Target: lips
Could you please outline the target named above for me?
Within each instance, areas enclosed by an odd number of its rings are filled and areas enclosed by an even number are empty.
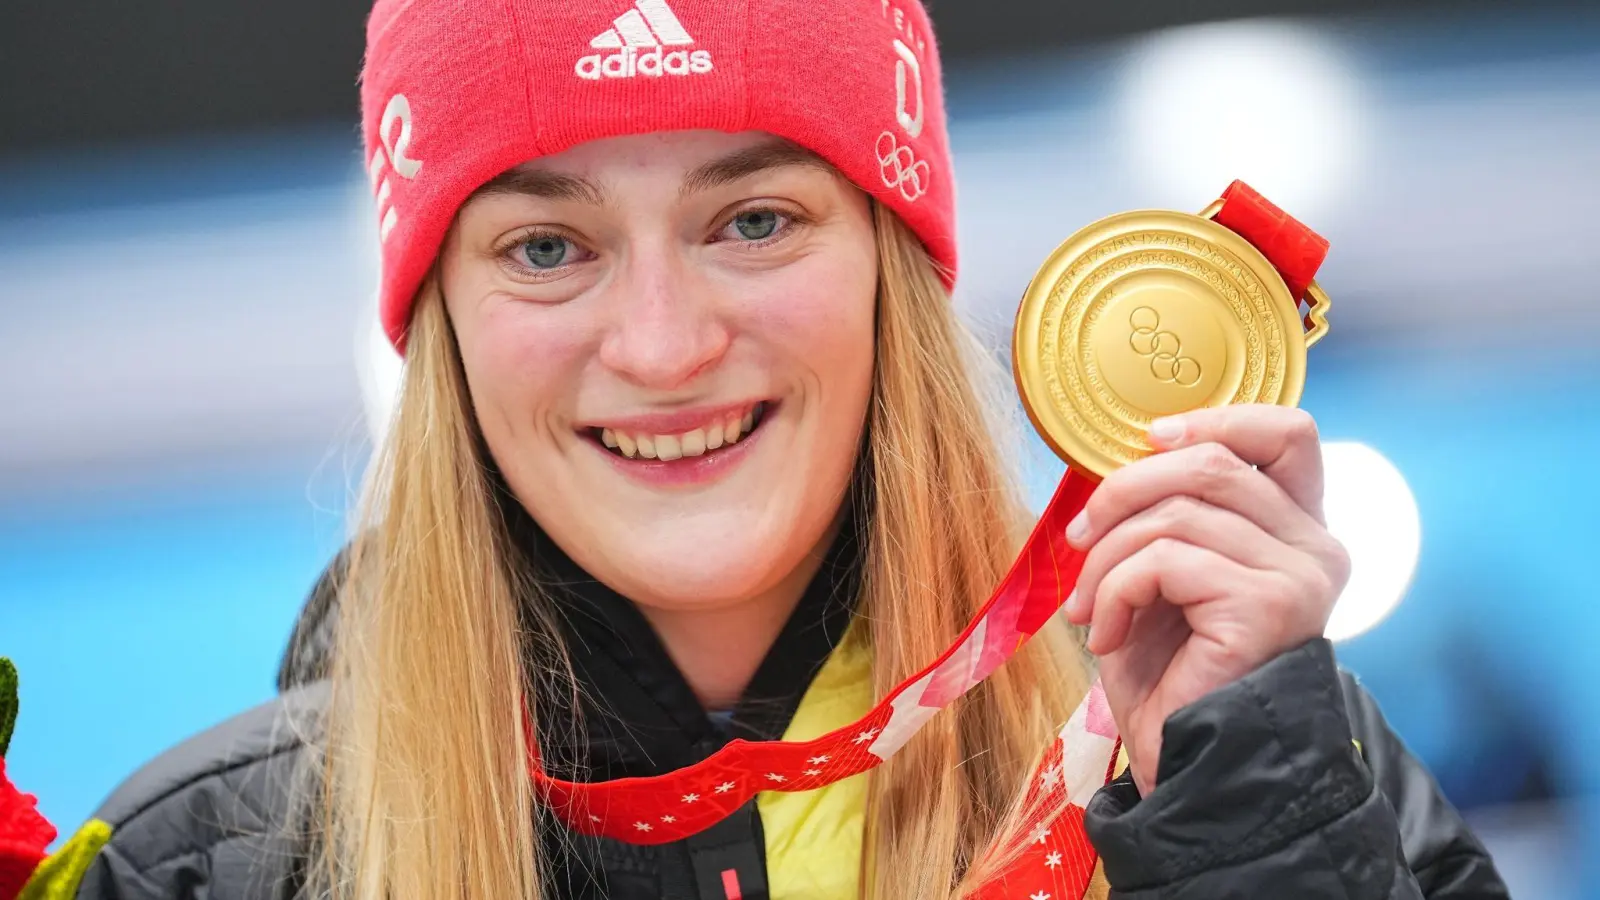
[[[715,411],[702,416],[676,417],[692,427],[660,427],[669,423],[665,420],[632,422],[593,426],[588,430],[605,448],[615,455],[629,459],[658,460],[664,462],[702,457],[736,445],[760,427],[768,408],[765,400]],[[698,422],[688,421],[697,418]]]

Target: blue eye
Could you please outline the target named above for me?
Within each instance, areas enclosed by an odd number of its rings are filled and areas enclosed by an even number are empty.
[[[515,255],[519,261],[535,269],[552,269],[564,264],[572,254],[573,246],[571,241],[559,236],[549,235],[534,237],[518,245]]]
[[[731,224],[740,237],[752,241],[763,240],[773,235],[779,229],[780,221],[779,213],[769,210],[750,210],[737,215]]]

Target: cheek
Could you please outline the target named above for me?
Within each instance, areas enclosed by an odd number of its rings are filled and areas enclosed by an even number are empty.
[[[497,438],[520,438],[535,422],[572,414],[572,402],[562,388],[576,383],[570,372],[580,367],[590,340],[586,332],[573,323],[563,322],[560,316],[539,315],[553,311],[510,300],[485,311],[466,326],[457,328],[462,357],[477,414],[496,457],[505,462],[502,451],[512,448],[497,446]]]
[[[829,309],[819,306],[803,310],[791,309],[769,316],[762,324],[770,339],[781,343],[789,357],[812,372],[816,378],[831,389],[843,382],[856,380],[853,376],[870,369],[873,352],[873,321],[870,314],[864,315],[858,310]]]
[[[784,298],[781,303],[763,303],[756,309],[754,327],[765,336],[765,342],[782,348],[783,355],[807,371],[825,392],[827,402],[831,405],[849,405],[839,393],[860,394],[862,403],[869,387],[875,349],[875,280],[853,272],[854,278],[821,276],[809,278],[778,295]]]

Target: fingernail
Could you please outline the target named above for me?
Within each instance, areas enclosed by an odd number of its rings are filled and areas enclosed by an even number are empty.
[[[1094,642],[1095,631],[1094,627],[1091,623],[1086,633],[1085,642],[1085,649],[1091,653],[1095,653],[1095,640]]]
[[[1080,600],[1080,596],[1078,591],[1074,588],[1069,594],[1065,602],[1066,613],[1069,619],[1075,619],[1079,616],[1080,612],[1078,608]]]
[[[1069,542],[1075,545],[1079,544],[1086,536],[1089,530],[1089,525],[1086,509],[1077,514],[1071,521],[1066,530],[1066,536]]]
[[[1149,435],[1160,443],[1170,445],[1182,439],[1185,431],[1184,423],[1181,417],[1174,416],[1161,418],[1154,421],[1149,428]]]

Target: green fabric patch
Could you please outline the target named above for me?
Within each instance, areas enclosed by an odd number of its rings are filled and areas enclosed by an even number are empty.
[[[102,848],[112,836],[112,826],[102,820],[91,819],[60,849],[42,862],[19,894],[16,900],[73,900],[84,876]]]
[[[0,759],[5,757],[11,740],[19,708],[18,693],[18,674],[15,666],[9,658],[0,656]]]

